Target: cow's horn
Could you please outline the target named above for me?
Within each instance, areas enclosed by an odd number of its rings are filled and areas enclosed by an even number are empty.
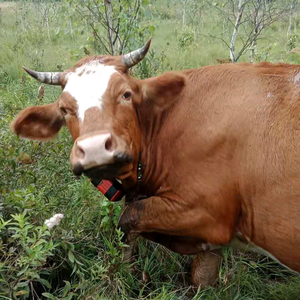
[[[141,61],[146,55],[149,49],[151,42],[151,38],[149,38],[149,39],[143,47],[133,51],[127,54],[123,55],[122,59],[122,63],[127,67],[129,68],[135,65]]]
[[[62,72],[39,72],[31,70],[23,66],[23,68],[28,74],[42,83],[44,83],[52,85],[61,85],[63,76],[62,77]]]

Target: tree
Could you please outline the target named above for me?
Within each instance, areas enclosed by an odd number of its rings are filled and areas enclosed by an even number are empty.
[[[142,6],[146,7],[150,4],[148,0],[76,0],[69,4],[75,5],[78,14],[82,17],[92,30],[92,38],[99,47],[99,51],[113,55],[122,54],[127,47],[132,37],[135,36],[141,35],[145,29],[149,29],[150,33],[154,30],[153,26],[141,28],[140,23],[140,17]]]
[[[233,62],[237,62],[243,54],[250,50],[250,61],[253,61],[255,52],[255,47],[258,40],[264,30],[281,17],[286,17],[286,13],[290,10],[292,0],[287,1],[283,0],[237,0],[239,1],[230,0],[224,4],[215,4],[213,5],[219,12],[221,16],[227,20],[232,27],[231,42],[228,42],[227,38],[221,37],[214,37],[222,40],[229,50],[230,57]],[[239,42],[239,48],[237,51],[236,47],[237,39]]]
[[[298,1],[296,0],[292,0],[290,5],[289,18],[288,25],[287,36],[290,36],[292,28],[293,18],[294,12],[296,11],[297,13],[297,5]]]
[[[238,12],[234,27],[231,41],[230,48],[230,55],[231,61],[235,62],[235,47],[236,39],[241,22],[244,10],[246,3],[245,4],[244,0],[239,0],[238,5]]]

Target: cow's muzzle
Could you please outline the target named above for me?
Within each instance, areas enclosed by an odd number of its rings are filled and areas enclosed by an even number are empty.
[[[113,159],[113,163],[107,164],[108,165],[95,166],[91,168],[87,169],[86,169],[79,163],[75,164],[74,168],[73,166],[73,171],[74,175],[79,176],[83,174],[84,174],[90,178],[105,179],[115,179],[118,174],[122,173],[122,168],[132,162],[132,157],[130,154],[126,153],[120,153],[116,155],[115,155]]]
[[[81,136],[75,142],[71,154],[71,163],[73,167],[73,173],[78,176],[84,173],[97,173],[99,176],[99,172],[111,174],[115,174],[119,172],[122,167],[132,162],[132,157],[126,150],[126,143],[121,139],[108,132],[101,132],[96,134]]]

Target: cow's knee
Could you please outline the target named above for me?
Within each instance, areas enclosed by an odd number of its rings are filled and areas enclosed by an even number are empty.
[[[191,277],[191,281],[194,286],[202,288],[216,284],[219,277],[219,269],[221,261],[222,255],[220,249],[217,250],[204,252],[194,255],[192,266]]]

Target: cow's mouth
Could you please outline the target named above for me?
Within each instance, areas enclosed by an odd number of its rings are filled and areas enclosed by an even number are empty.
[[[110,180],[114,179],[118,176],[123,173],[123,168],[132,162],[132,157],[130,154],[126,153],[121,153],[114,156],[113,163],[105,164],[107,165],[96,166],[88,169],[84,169],[84,167],[80,164],[79,163],[74,166],[73,171],[74,175],[79,176],[83,174],[90,178],[95,179],[106,179]]]

